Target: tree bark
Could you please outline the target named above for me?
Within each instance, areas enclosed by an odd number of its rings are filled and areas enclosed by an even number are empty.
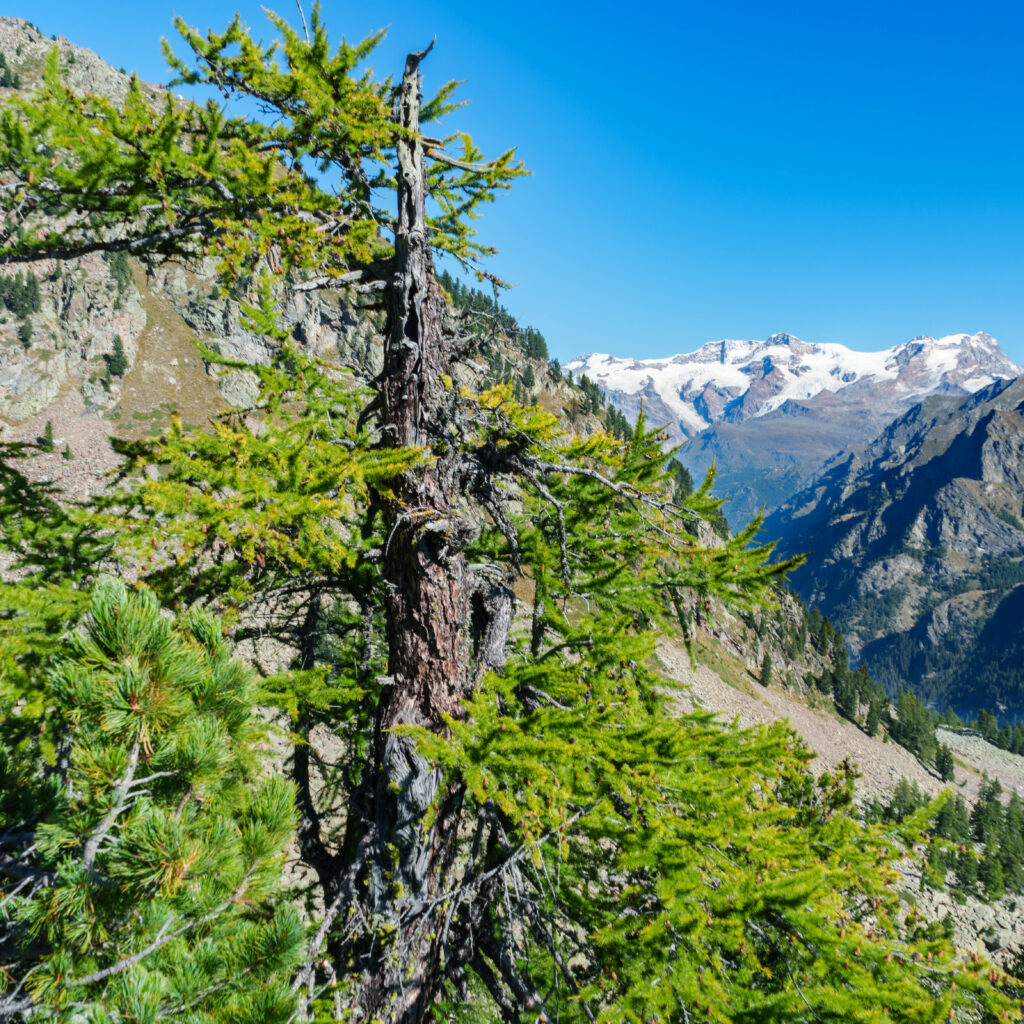
[[[369,899],[377,952],[366,958],[361,1008],[365,1019],[408,1022],[424,1021],[441,988],[447,929],[441,927],[444,909],[436,903],[455,858],[461,798],[458,786],[441,791],[441,774],[417,752],[414,740],[392,732],[394,726],[413,725],[443,732],[446,716],[460,715],[460,699],[475,682],[481,657],[494,661],[493,648],[503,648],[511,607],[511,593],[490,597],[500,614],[479,609],[482,594],[491,594],[467,567],[463,550],[474,531],[458,507],[461,482],[458,446],[452,432],[457,396],[451,380],[453,337],[444,327],[445,302],[434,277],[426,205],[423,143],[419,140],[420,62],[429,50],[408,56],[403,76],[398,110],[403,136],[398,143],[398,218],[393,275],[385,289],[387,320],[381,392],[381,418],[386,444],[424,448],[428,463],[403,475],[384,502],[386,617],[389,665],[375,724],[374,825],[377,839],[369,870]],[[494,618],[501,637],[487,624]]]

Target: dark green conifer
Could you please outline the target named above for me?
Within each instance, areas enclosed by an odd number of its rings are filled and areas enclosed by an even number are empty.
[[[875,736],[878,732],[881,719],[880,702],[873,698],[869,704],[865,724],[865,731],[870,736]]]
[[[939,744],[936,754],[935,763],[936,770],[943,781],[950,781],[954,780],[955,768],[953,754],[949,747],[944,744]]]
[[[107,365],[110,375],[119,377],[123,377],[129,367],[127,356],[125,350],[123,341],[120,334],[115,334],[113,338],[112,349],[111,353],[107,361]]]
[[[987,896],[992,899],[1000,899],[1005,891],[1005,881],[997,842],[991,840],[985,847],[978,873],[978,878]]]
[[[217,622],[197,611],[175,626],[162,615],[154,596],[144,591],[130,596],[122,584],[106,579],[94,589],[90,618],[41,677],[47,711],[42,728],[25,737],[18,721],[26,709],[16,709],[0,729],[0,892],[6,909],[0,927],[5,970],[0,986],[0,1017],[35,1019],[34,1006],[57,1019],[76,1019],[100,1012],[109,1019],[154,1019],[184,1013],[197,1021],[287,1022],[295,1011],[290,982],[302,944],[303,929],[295,910],[282,900],[281,864],[295,820],[292,788],[281,777],[259,773],[250,673],[231,658]]]
[[[977,883],[979,870],[978,859],[969,843],[960,848],[955,859],[954,869],[960,886],[967,891],[972,891]]]

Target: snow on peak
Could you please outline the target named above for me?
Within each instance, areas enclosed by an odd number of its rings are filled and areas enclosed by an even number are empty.
[[[924,336],[885,350],[870,352],[856,351],[839,344],[808,343],[788,333],[775,333],[763,341],[727,339],[709,342],[693,352],[662,359],[630,359],[599,353],[576,357],[565,369],[587,376],[628,413],[634,412],[638,397],[663,403],[662,412],[675,418],[682,436],[691,436],[720,419],[740,420],[764,415],[792,400],[807,400],[824,392],[838,393],[857,383],[864,388],[885,388],[890,398],[904,400],[942,387],[974,391],[1000,377],[1014,377],[1022,371],[1006,358],[995,340],[982,332],[933,338]]]

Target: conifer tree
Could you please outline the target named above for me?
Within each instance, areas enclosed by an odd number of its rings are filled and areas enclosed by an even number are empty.
[[[865,724],[865,730],[868,736],[873,736],[877,735],[881,720],[880,707],[880,701],[873,698],[869,704]]]
[[[123,340],[119,334],[115,334],[113,339],[112,350],[107,363],[108,370],[111,375],[121,377],[126,373],[129,367],[127,356],[124,347]]]
[[[42,729],[25,736],[17,707],[0,729],[0,890],[6,910],[0,924],[0,943],[5,969],[0,976],[0,1019],[23,1013],[33,1019],[72,1020],[102,1012],[104,1019],[156,1019],[180,1014],[196,1021],[288,1021],[293,1011],[290,981],[304,933],[295,911],[281,899],[281,862],[295,819],[289,784],[272,775],[258,778],[250,674],[231,657],[216,621],[195,611],[175,628],[146,591],[130,596],[122,584],[106,579],[94,589],[90,617],[42,678],[47,708]]]
[[[978,873],[979,880],[983,886],[987,896],[992,899],[999,899],[1005,892],[1005,881],[997,842],[991,842],[986,845],[981,861]]]
[[[973,890],[978,881],[979,869],[978,858],[969,844],[961,847],[956,856],[954,868],[959,885],[967,891]]]
[[[943,781],[952,781],[954,777],[954,773],[955,766],[952,752],[946,744],[939,744],[936,754],[935,767]]]
[[[761,663],[760,672],[760,681],[762,685],[767,687],[771,683],[772,677],[772,669],[773,667],[770,652],[766,649]]]
[[[446,253],[490,281],[468,219],[524,171],[509,152],[488,163],[464,134],[435,139],[423,129],[455,109],[452,83],[424,101],[419,68],[430,50],[409,55],[398,83],[359,70],[381,37],[331,50],[316,8],[306,35],[272,15],[280,48],[260,44],[239,21],[205,37],[179,23],[194,62],[170,58],[181,80],[256,100],[267,120],[232,116],[217,102],[151,111],[134,79],[123,106],[71,94],[51,54],[40,98],[20,101],[0,117],[1,188],[20,202],[0,246],[0,258],[14,262],[123,250],[152,258],[210,257],[278,351],[274,367],[260,368],[266,432],[237,417],[196,433],[175,427],[164,441],[124,448],[134,467],[158,461],[168,474],[106,504],[107,528],[151,548],[141,569],[165,598],[245,605],[271,593],[274,614],[292,622],[296,669],[265,688],[295,719],[300,845],[317,874],[323,912],[292,985],[307,1000],[299,1012],[384,1021],[424,1022],[440,1000],[477,992],[487,1014],[507,1020],[934,1020],[941,1015],[1012,1012],[987,964],[957,960],[944,939],[917,946],[900,933],[886,863],[895,852],[890,835],[860,826],[847,811],[854,774],[849,766],[816,782],[806,772],[807,755],[784,727],[745,732],[701,714],[677,716],[651,661],[656,631],[674,620],[685,633],[719,601],[747,608],[765,604],[787,565],[767,565],[756,524],[707,547],[695,527],[720,513],[708,482],[673,502],[661,443],[640,420],[628,444],[605,434],[568,438],[554,417],[516,402],[507,385],[474,393],[458,363],[474,346],[457,332],[434,271],[433,254]],[[362,392],[290,350],[273,319],[278,294],[344,285],[385,311],[384,372]],[[343,732],[345,807],[332,834],[302,780],[311,706]],[[115,807],[150,704],[115,703],[119,732],[99,824]],[[84,807],[64,827],[83,851],[98,827]],[[166,918],[158,911],[123,930],[149,948]],[[145,850],[109,863],[159,884]],[[237,865],[208,873],[214,901],[239,885]],[[126,677],[105,653],[93,687]],[[292,953],[282,928],[267,984]],[[600,389],[584,380],[584,410],[601,410]],[[529,630],[512,629],[517,600],[527,603]],[[263,837],[274,850],[286,820],[278,814]],[[153,703],[155,716],[173,716],[184,702]],[[157,898],[191,899],[188,883],[168,894],[157,886]],[[320,1007],[316,992],[335,980],[334,999]],[[151,971],[172,973],[170,947]],[[74,915],[54,914],[57,931],[74,925]],[[187,724],[160,717],[168,737]],[[100,698],[83,708],[104,724]]]

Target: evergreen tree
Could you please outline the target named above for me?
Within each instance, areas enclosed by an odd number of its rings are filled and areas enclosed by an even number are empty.
[[[112,351],[107,361],[107,367],[110,375],[119,377],[123,377],[128,370],[129,366],[122,338],[119,334],[115,334],[113,340]]]
[[[990,742],[994,741],[998,735],[999,730],[997,717],[993,712],[987,709],[983,709],[979,713],[978,717],[973,726],[982,733],[983,737]]]
[[[832,690],[836,708],[841,715],[851,721],[857,721],[858,705],[858,690],[855,678],[843,665],[842,658],[838,663],[833,675]],[[840,646],[836,649],[845,653],[845,646]]]
[[[973,836],[978,842],[986,844],[998,840],[1003,828],[1003,809],[1001,799],[1002,787],[998,781],[985,776],[978,799],[971,813],[970,821]]]
[[[692,476],[685,466],[674,458],[670,463],[673,476],[673,500],[678,504],[683,505],[688,497],[694,490]]]
[[[970,838],[969,816],[965,801],[961,795],[957,795],[945,801],[935,818],[934,829],[934,835],[952,842],[961,843],[967,842]]]
[[[939,744],[936,754],[935,765],[937,771],[943,781],[953,781],[955,773],[955,766],[952,752],[948,746],[944,744]]]
[[[45,424],[44,431],[40,444],[41,449],[45,452],[53,452],[55,449],[55,443],[53,427],[51,420],[47,420]]]
[[[1001,898],[1005,890],[1004,876],[997,843],[989,842],[985,847],[978,873],[978,878],[984,889],[987,896],[992,899],[997,899]]]
[[[766,649],[763,656],[760,669],[760,682],[765,687],[769,686],[772,680],[772,671],[773,667],[770,652]]]
[[[979,871],[978,858],[969,844],[961,847],[956,856],[954,867],[958,883],[964,890],[971,891],[977,883]]]
[[[1000,856],[1006,888],[1015,892],[1024,892],[1024,802],[1016,791],[1011,797],[1006,807],[1000,839]]]
[[[127,253],[123,250],[118,250],[107,254],[107,262],[110,274],[114,281],[119,295],[123,294],[132,282],[132,275]]]
[[[878,732],[881,719],[881,702],[873,697],[869,704],[865,724],[865,731],[870,736],[875,736]]]
[[[196,1021],[288,1021],[294,1009],[290,981],[304,933],[296,912],[282,901],[281,862],[294,821],[292,792],[282,779],[257,774],[251,679],[231,657],[214,620],[195,612],[175,628],[148,592],[130,596],[121,584],[107,579],[94,590],[89,620],[42,677],[47,711],[42,727],[25,736],[17,708],[0,729],[0,812],[6,827],[0,835],[0,891],[6,907],[0,930],[5,969],[0,986],[0,1018],[44,1007],[46,1018],[69,1020],[100,1012],[108,1019],[152,1019],[184,1013]]]
[[[890,734],[894,740],[925,760],[933,760],[936,746],[934,717],[915,695],[903,690],[897,699],[896,706],[896,717],[890,726]]]

